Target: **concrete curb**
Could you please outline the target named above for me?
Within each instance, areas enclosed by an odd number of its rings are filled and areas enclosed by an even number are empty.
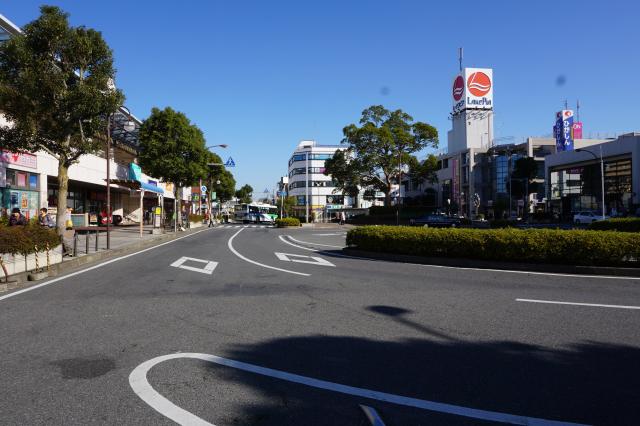
[[[192,231],[188,230],[176,233],[161,234],[154,238],[143,241],[136,241],[123,247],[118,248],[85,255],[67,260],[57,264],[51,265],[49,272],[49,277],[54,277],[78,270],[83,266],[118,257],[132,253],[143,249],[152,247],[177,238],[203,231],[203,229],[196,229]],[[38,282],[28,281],[28,275],[33,273],[29,271],[10,276],[10,279],[18,282],[9,283],[7,290],[11,290],[36,284]],[[0,286],[0,292],[4,291]]]
[[[520,263],[512,262],[503,262],[483,260],[459,258],[431,257],[423,257],[410,255],[396,254],[369,251],[352,248],[345,248],[341,251],[346,255],[393,262],[410,263],[440,266],[467,268],[507,270],[514,270],[526,272],[540,272],[585,275],[622,276],[623,277],[640,277],[640,268],[606,267],[551,264]]]

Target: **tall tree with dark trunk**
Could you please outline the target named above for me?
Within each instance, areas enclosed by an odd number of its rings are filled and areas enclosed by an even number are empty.
[[[199,179],[207,177],[207,163],[211,154],[205,147],[205,141],[202,131],[196,126],[182,113],[168,107],[163,110],[153,108],[150,116],[144,121],[139,130],[140,150],[138,157],[140,165],[145,172],[164,181],[173,183],[175,200],[181,200],[182,187],[194,185]],[[181,222],[181,214],[176,214],[177,222]],[[180,207],[178,202],[178,212]]]
[[[252,197],[253,189],[250,185],[246,184],[236,191],[235,195],[239,200],[240,198],[240,203],[245,203],[247,204],[252,202]]]
[[[56,7],[42,5],[40,18],[24,26],[24,32],[0,45],[0,106],[10,125],[0,128],[0,145],[4,148],[16,151],[45,151],[58,160],[58,204],[57,227],[60,234],[65,228],[65,208],[67,204],[68,182],[68,170],[82,155],[102,150],[108,115],[115,111],[124,99],[121,92],[110,87],[110,81],[114,78],[115,72],[111,50],[103,39],[100,32],[83,27],[70,27],[68,20],[68,15]]]
[[[438,147],[438,134],[436,128],[424,122],[414,122],[413,117],[401,110],[389,111],[380,105],[368,107],[363,113],[359,122],[360,126],[353,124],[346,126],[343,130],[344,138],[341,142],[347,146],[347,154],[349,158],[349,165],[359,171],[361,183],[385,193],[385,204],[390,205],[390,194],[394,183],[399,183],[401,175],[401,165],[406,165],[410,163],[412,154],[429,147],[434,148]]]

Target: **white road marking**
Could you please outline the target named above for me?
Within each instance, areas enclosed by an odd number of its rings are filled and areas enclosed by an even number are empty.
[[[596,307],[611,308],[623,309],[640,310],[640,306],[621,305],[603,304],[584,303],[574,302],[552,301],[547,300],[525,299],[516,299],[516,301],[521,302],[537,303],[548,304],[569,305],[582,306]]]
[[[369,421],[372,426],[385,426],[384,422],[383,421],[375,409],[371,407],[364,405],[360,404],[361,409],[364,411],[365,415]]]
[[[387,260],[367,257],[362,257],[347,255],[336,253],[331,253],[331,256],[360,260],[410,264],[418,267],[431,268],[449,269],[466,270],[484,272],[492,272],[536,275],[581,278],[608,279],[623,280],[640,280],[640,277],[613,276],[599,275],[563,274],[561,273],[551,273],[531,271],[526,271],[502,269],[460,267],[440,265],[423,264],[407,262],[395,262]],[[279,239],[283,242],[289,245],[305,250],[316,252],[322,252],[322,250],[314,249],[294,244],[288,241],[280,234]],[[286,236],[295,241],[299,241],[288,235]]]
[[[139,397],[156,411],[177,423],[183,425],[211,426],[212,424],[179,407],[157,392],[150,384],[147,379],[147,372],[156,365],[168,360],[184,358],[189,359],[196,359],[298,384],[348,395],[432,411],[478,419],[513,424],[547,426],[573,425],[577,424],[509,414],[408,397],[340,384],[242,362],[213,355],[198,353],[177,353],[157,357],[142,363],[133,370],[129,377],[130,386]]]
[[[17,291],[8,294],[0,297],[0,301],[49,285],[66,279],[75,276],[91,271],[121,260],[149,251],[194,235],[207,231],[207,229],[202,229],[204,230],[197,231],[191,234],[180,237],[174,239],[143,250],[119,257],[115,258],[79,271],[68,274],[45,282],[40,284]]]
[[[345,247],[344,246],[340,246],[324,244],[308,242],[298,240],[290,236],[288,237],[293,241],[303,244],[321,246],[326,247],[337,248],[341,249]]]
[[[217,266],[218,262],[211,261],[194,258],[188,257],[181,257],[181,258],[172,263],[170,266],[174,267],[188,270],[211,275]],[[189,266],[183,264],[188,261],[191,261],[205,264],[204,268],[200,268]]]
[[[280,260],[301,263],[311,264],[315,265],[328,266],[335,267],[335,265],[328,261],[322,258],[313,256],[309,256],[294,254],[289,254],[285,253],[275,252],[275,254]]]
[[[244,230],[244,228],[239,229],[228,241],[228,247],[231,252],[241,259],[245,261],[265,268],[293,274],[305,276],[309,276],[312,274],[308,274],[279,268],[263,264],[252,260],[247,258],[241,254],[236,250],[234,248],[232,244],[233,240],[238,234]]]

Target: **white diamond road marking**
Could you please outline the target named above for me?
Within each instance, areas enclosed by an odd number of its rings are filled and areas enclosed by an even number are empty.
[[[216,268],[218,264],[218,262],[211,261],[194,258],[188,257],[182,257],[169,266],[188,270],[211,275]],[[188,261],[196,262],[205,264],[204,268],[199,268],[185,265],[183,264]]]
[[[316,265],[327,266],[335,267],[335,265],[325,259],[319,257],[294,254],[291,254],[275,252],[275,254],[280,260],[300,263],[304,263]]]

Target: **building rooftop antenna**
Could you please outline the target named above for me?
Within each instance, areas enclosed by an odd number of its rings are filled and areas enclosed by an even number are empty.
[[[461,47],[458,49],[459,59],[459,71],[462,72],[462,68],[463,54],[463,47]]]
[[[577,122],[580,122],[580,107],[579,98],[576,103],[576,114]]]

